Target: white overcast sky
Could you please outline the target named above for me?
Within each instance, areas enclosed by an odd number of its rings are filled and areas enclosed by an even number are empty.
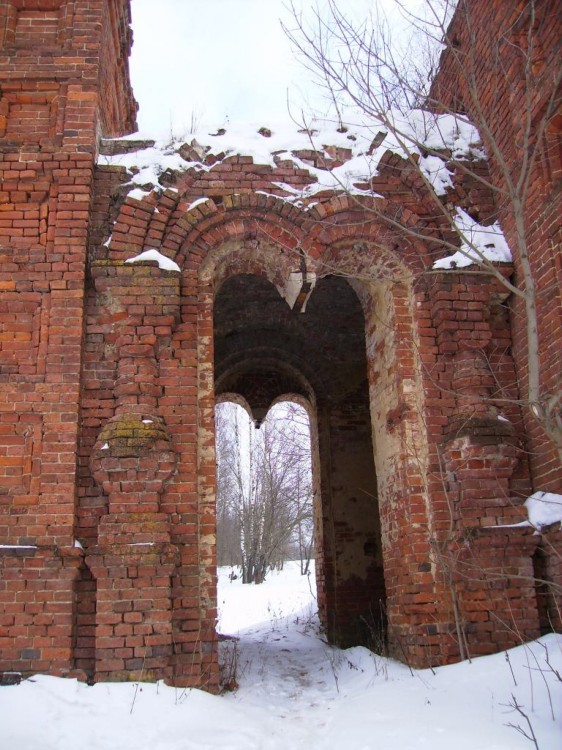
[[[135,95],[140,105],[139,130],[180,134],[190,128],[192,117],[207,127],[219,127],[230,121],[250,120],[266,124],[287,118],[287,97],[299,115],[302,108],[320,110],[326,106],[307,80],[308,75],[297,60],[281,28],[280,17],[290,22],[287,0],[146,0],[132,0],[134,43],[131,61],[131,73]],[[374,0],[342,0],[342,7],[359,18],[366,18]],[[295,6],[305,13],[318,3],[307,0],[294,0]]]

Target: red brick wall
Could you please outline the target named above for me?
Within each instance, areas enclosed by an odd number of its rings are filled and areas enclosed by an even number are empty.
[[[439,71],[430,93],[436,107],[457,108],[468,113],[480,130],[491,157],[492,176],[500,189],[508,186],[504,175],[509,174],[515,184],[521,175],[526,153],[536,159],[528,170],[528,190],[520,209],[517,213],[514,200],[497,193],[496,198],[501,223],[514,255],[515,283],[524,288],[517,237],[516,213],[521,215],[523,234],[528,245],[532,272],[537,290],[541,383],[544,396],[556,396],[562,389],[562,294],[562,232],[560,218],[562,211],[562,82],[560,78],[560,40],[562,36],[562,15],[558,0],[536,2],[471,0],[460,4],[447,36],[449,47],[442,54]],[[552,444],[527,409],[524,416],[534,488],[562,492],[560,460]],[[521,399],[525,399],[527,381],[525,315],[522,300],[513,297],[511,301],[515,359]],[[495,148],[505,162],[503,168],[494,154]]]
[[[0,669],[43,670],[72,668],[73,660],[75,587],[81,556],[74,543],[78,424],[84,294],[92,185],[98,134],[105,131],[108,135],[126,131],[134,121],[134,109],[123,52],[128,50],[128,2],[84,2],[80,0],[48,0],[38,3],[3,0],[0,5],[0,383],[0,541],[3,545],[0,580],[0,606],[7,619],[2,623]],[[109,95],[120,101],[117,109],[109,109]],[[104,83],[104,98],[100,98],[100,82]]]
[[[514,283],[525,290],[519,237],[523,237],[528,250],[537,303],[541,393],[545,399],[558,398],[552,417],[561,419],[562,367],[562,232],[560,218],[562,211],[562,85],[560,63],[562,31],[562,14],[558,0],[539,2],[489,2],[474,0],[461,3],[447,35],[448,45],[441,57],[440,68],[430,94],[436,107],[459,109],[468,114],[479,127],[490,157],[491,174],[498,188],[495,199],[501,224],[512,249],[514,260]],[[559,453],[532,415],[527,405],[520,416],[509,414],[518,435],[523,435],[527,461],[521,456],[512,481],[512,489],[522,497],[534,490],[562,492],[562,472]],[[504,303],[509,305],[514,366],[495,358],[507,376],[503,382],[517,384],[508,388],[515,398],[526,399],[528,382],[526,316],[523,300],[513,295]],[[557,552],[548,534],[541,539],[534,560],[542,560],[539,577],[559,587],[560,575]],[[559,597],[550,586],[537,595],[549,612],[542,611],[542,624],[559,622]],[[529,181],[527,190],[515,190],[515,199],[501,195],[510,178],[515,185],[523,175]],[[527,484],[521,471],[528,461],[531,485]],[[510,346],[509,336],[504,334],[503,352]],[[521,167],[528,164],[526,173]]]

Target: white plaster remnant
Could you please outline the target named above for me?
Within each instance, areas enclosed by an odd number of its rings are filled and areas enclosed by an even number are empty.
[[[284,287],[278,289],[281,296],[287,303],[291,309],[293,309],[302,292],[305,295],[299,306],[301,312],[305,311],[308,300],[316,284],[317,277],[315,273],[296,271],[290,273]]]

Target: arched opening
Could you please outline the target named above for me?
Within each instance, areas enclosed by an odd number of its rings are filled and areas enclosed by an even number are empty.
[[[292,310],[272,284],[260,276],[241,274],[227,279],[216,292],[214,311],[214,363],[216,400],[234,395],[245,403],[257,427],[261,425],[272,405],[287,394],[306,403],[310,420],[314,505],[317,590],[320,618],[330,641],[339,645],[379,645],[384,632],[385,612],[385,593],[376,472],[374,462],[363,308],[351,285],[341,277],[327,276],[318,280],[304,311]]]

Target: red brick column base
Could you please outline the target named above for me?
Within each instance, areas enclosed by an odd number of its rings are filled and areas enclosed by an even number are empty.
[[[108,541],[93,548],[87,557],[87,563],[97,583],[95,666],[95,680],[143,680],[172,679],[171,659],[173,651],[171,615],[171,577],[177,564],[177,548],[168,542],[118,541],[119,538],[139,539],[146,538],[158,539],[166,536],[167,521],[162,514],[124,514],[103,518],[100,531],[100,540]],[[137,533],[128,535],[133,527]]]

